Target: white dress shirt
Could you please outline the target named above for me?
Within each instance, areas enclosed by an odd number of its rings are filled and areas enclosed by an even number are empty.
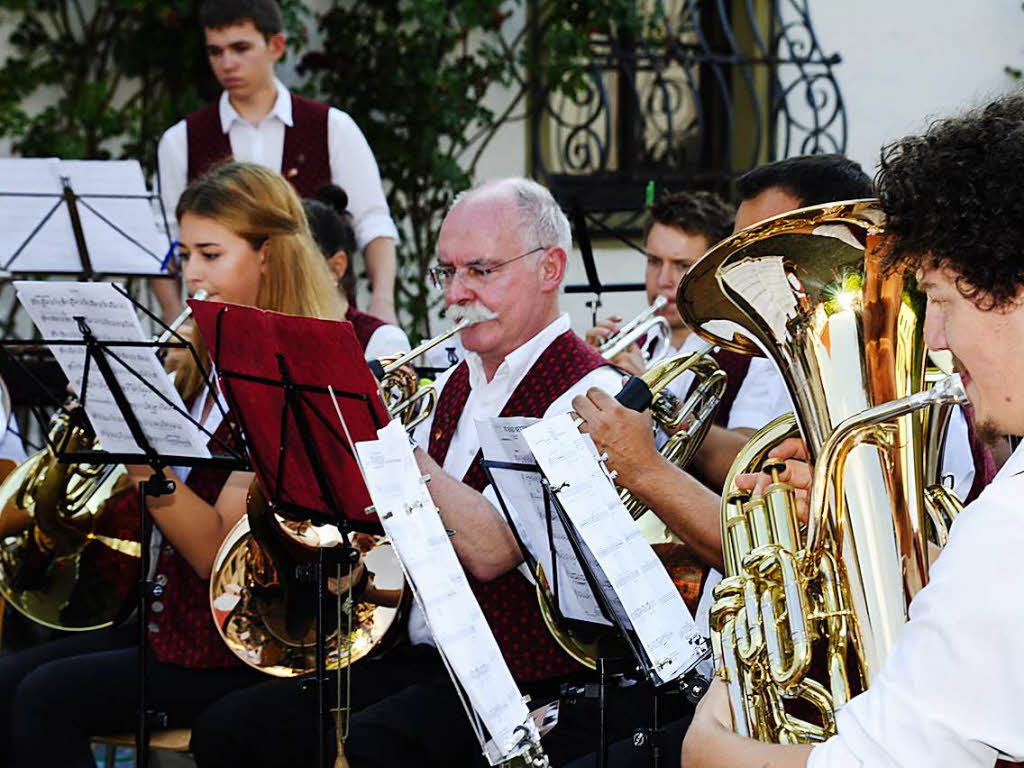
[[[398,234],[387,205],[376,160],[363,134],[349,115],[331,106],[328,115],[328,143],[331,181],[345,190],[348,196],[348,210],[353,220],[358,247],[362,249],[375,238],[386,237],[398,241]],[[222,92],[218,105],[222,129],[228,136],[234,160],[257,163],[281,173],[285,128],[293,125],[291,94],[282,83],[275,78],[278,95],[272,111],[255,126],[242,118],[231,104],[227,92]],[[164,133],[157,148],[161,194],[168,219],[173,220],[177,202],[187,183],[188,160],[187,127],[184,118]]]
[[[407,352],[412,348],[405,332],[396,325],[387,324],[377,327],[370,338],[364,351],[364,356],[367,361],[377,360],[388,355]]]
[[[953,525],[948,543],[933,566],[930,583],[911,602],[909,619],[878,676],[868,691],[854,698],[837,713],[838,735],[812,750],[808,768],[918,768],[978,768],[992,766],[999,756],[1017,762],[1024,760],[1024,605],[1015,589],[1024,579],[1024,518],[1021,513],[1021,499],[1024,495],[1024,448],[1018,448],[977,500],[967,507]]]
[[[481,447],[475,420],[498,416],[511,396],[538,358],[559,335],[570,329],[569,314],[563,314],[533,338],[507,356],[496,371],[491,381],[487,381],[481,360],[475,352],[469,352],[465,359],[468,367],[470,392],[458,422],[443,465],[444,471],[459,480],[464,476]],[[552,403],[542,416],[547,417],[570,411],[572,399],[595,385],[614,395],[621,387],[622,375],[611,367],[603,366],[585,376]],[[413,644],[433,642],[419,607],[414,603],[410,613],[408,629],[410,640]],[[424,451],[428,448],[434,413],[414,431],[414,440]],[[435,385],[440,395],[455,367],[438,376]],[[494,505],[498,503],[489,486],[484,494]]]

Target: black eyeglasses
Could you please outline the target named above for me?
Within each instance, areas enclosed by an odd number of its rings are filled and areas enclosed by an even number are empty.
[[[440,264],[430,268],[429,274],[436,288],[447,291],[458,275],[466,287],[472,289],[481,287],[495,271],[507,265],[539,251],[545,251],[551,246],[540,246],[508,260],[491,265],[477,264],[471,264],[461,267]]]

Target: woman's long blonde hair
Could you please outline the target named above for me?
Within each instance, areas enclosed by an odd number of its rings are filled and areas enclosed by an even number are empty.
[[[300,199],[291,185],[279,174],[257,164],[232,162],[217,167],[188,186],[179,199],[175,216],[180,223],[185,213],[210,219],[248,241],[257,251],[266,243],[266,267],[261,277],[255,306],[262,309],[303,316],[331,319],[344,319],[338,294],[326,263],[312,238]],[[176,384],[184,399],[188,400],[196,395],[204,384],[203,377],[193,358],[189,355],[181,358],[176,368]],[[209,372],[210,361],[208,349],[200,334],[193,332],[193,342],[202,366]]]

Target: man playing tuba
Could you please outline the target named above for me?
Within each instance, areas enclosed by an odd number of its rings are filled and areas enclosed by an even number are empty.
[[[946,546],[932,568],[929,582],[911,601],[908,619],[870,688],[850,701],[836,713],[837,734],[818,747],[764,744],[735,735],[724,684],[717,680],[699,706],[681,756],[687,768],[762,766],[828,768],[863,766],[992,766],[1001,758],[1024,761],[1024,712],[1019,705],[1024,688],[1024,649],[1019,640],[1024,614],[1020,604],[997,587],[1019,581],[1024,533],[1018,502],[1024,490],[1024,453],[1017,449],[990,485],[955,521]],[[1019,170],[1024,164],[1024,95],[1016,94],[957,118],[937,122],[922,136],[908,137],[883,149],[877,186],[890,237],[886,266],[915,273],[927,300],[925,339],[931,349],[949,349],[955,357],[982,435],[1024,433],[1024,401],[1016,390],[1024,366],[1013,352],[1024,346],[1024,195]],[[808,485],[806,466],[787,472],[794,484]]]

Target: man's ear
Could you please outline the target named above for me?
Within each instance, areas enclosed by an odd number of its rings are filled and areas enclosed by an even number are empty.
[[[284,55],[286,48],[286,37],[283,32],[272,35],[268,40],[267,44],[274,61],[279,61]]]
[[[563,282],[567,266],[567,254],[560,246],[551,246],[541,255],[538,264],[541,292],[557,292]]]

